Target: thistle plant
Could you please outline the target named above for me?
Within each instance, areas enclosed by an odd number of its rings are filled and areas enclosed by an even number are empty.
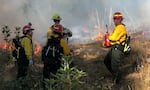
[[[20,37],[20,33],[21,27],[15,27],[15,32],[14,32],[16,36],[16,38],[19,38]]]
[[[2,29],[2,33],[4,37],[4,39],[6,42],[6,43],[10,42],[10,39],[11,31],[7,25],[5,26],[3,26]]]
[[[3,39],[5,43],[5,45],[4,50],[5,48],[4,53],[7,53],[7,49],[8,51],[11,47],[10,46],[11,38],[10,40],[11,32],[10,28],[6,25],[2,27],[2,33]],[[10,55],[8,55],[8,58],[10,58]]]
[[[4,40],[6,45],[4,46],[6,46],[5,49],[5,54],[8,54],[8,60],[11,61],[13,59],[12,54],[12,52],[11,52],[13,48],[11,35],[12,33],[10,28],[6,25],[2,27],[2,31],[3,39]],[[16,37],[14,38],[19,39],[20,33],[20,29],[22,28],[18,27],[15,27],[15,32],[14,32],[16,36]]]

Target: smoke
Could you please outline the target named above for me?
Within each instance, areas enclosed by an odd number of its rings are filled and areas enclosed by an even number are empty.
[[[34,32],[34,38],[35,38],[42,43],[44,43],[46,37],[46,32],[53,22],[51,18],[54,13],[58,13],[61,15],[62,19],[61,23],[65,26],[69,28],[70,28],[74,35],[73,37],[88,37],[93,35],[95,31],[94,30],[94,25],[100,25],[100,27],[105,28],[105,25],[108,24],[110,28],[113,24],[111,19],[112,19],[111,15],[116,11],[118,11],[122,12],[125,18],[123,22],[127,25],[128,29],[136,29],[142,25],[148,26],[148,23],[150,23],[149,18],[150,20],[150,12],[149,14],[150,5],[149,7],[150,1],[148,0],[97,0],[48,0],[0,0],[0,13],[1,11],[0,18],[0,26],[4,25],[8,25],[12,28],[17,26],[21,26],[22,27],[29,22],[32,22],[33,26],[36,30]],[[86,28],[88,29],[86,33],[81,29]]]

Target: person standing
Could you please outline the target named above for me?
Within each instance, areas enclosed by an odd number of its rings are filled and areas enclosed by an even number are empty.
[[[42,59],[44,63],[43,72],[43,79],[49,79],[54,77],[50,75],[53,74],[55,75],[57,71],[61,66],[61,59],[62,55],[68,55],[70,54],[70,50],[67,43],[62,34],[62,27],[63,29],[62,25],[58,24],[53,26],[55,27],[54,28],[53,33],[52,33],[50,38],[49,38],[47,43],[45,47],[43,48],[42,53]]]
[[[110,50],[106,56],[104,60],[104,63],[108,70],[112,73],[113,77],[114,84],[115,83],[119,83],[121,78],[121,72],[120,68],[121,62],[123,59],[124,55],[123,51],[125,42],[127,35],[127,31],[124,24],[122,23],[123,19],[123,17],[122,13],[118,12],[116,12],[113,14],[113,18],[114,24],[115,26],[112,34],[108,36],[108,38],[112,46]]]
[[[18,66],[18,69],[17,78],[24,77],[27,75],[28,66],[34,65],[33,64],[33,45],[32,40],[33,30],[35,29],[31,28],[31,23],[28,23],[30,24],[24,26],[22,30],[22,31],[24,35],[25,36],[22,36],[20,40],[20,44],[19,44],[17,49],[18,53],[17,51],[18,56],[17,54],[18,58],[17,62]]]

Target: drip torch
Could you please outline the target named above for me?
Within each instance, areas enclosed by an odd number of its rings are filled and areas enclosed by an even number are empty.
[[[103,46],[106,47],[110,47],[111,46],[110,42],[108,38],[109,35],[108,30],[108,25],[106,23],[106,34],[104,35],[104,39]]]

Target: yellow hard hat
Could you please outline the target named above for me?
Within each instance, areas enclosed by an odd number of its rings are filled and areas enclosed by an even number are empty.
[[[59,14],[58,13],[54,13],[56,14],[53,14],[52,19],[55,20],[61,20],[61,18]]]

